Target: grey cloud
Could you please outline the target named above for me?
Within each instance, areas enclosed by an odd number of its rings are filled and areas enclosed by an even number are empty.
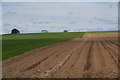
[[[75,24],[76,22],[75,21],[71,21],[70,24]]]
[[[94,21],[90,20],[89,19],[89,23],[92,23]]]
[[[72,12],[68,12],[69,15],[70,13],[70,15],[74,13]]]
[[[107,24],[117,24],[117,21],[114,21],[102,18],[97,17],[93,17],[92,21],[90,20],[89,22],[95,22],[93,21],[101,22]]]
[[[2,7],[2,3],[0,1],[0,7]]]
[[[113,3],[114,4],[111,4],[107,7],[111,8],[115,8],[119,6],[118,5]]]
[[[23,26],[20,26],[16,24],[4,23],[3,26],[3,33],[10,33],[10,31],[14,28],[15,28],[21,31],[25,31],[24,30]]]
[[[2,33],[10,33],[12,25],[8,23],[4,23],[2,29]]]
[[[34,22],[34,19],[30,19],[22,21],[23,22]]]
[[[9,11],[3,14],[4,15],[8,15],[6,16],[10,15],[8,16],[12,15],[16,15],[18,13]]]
[[[13,25],[14,27],[18,27],[18,25]]]
[[[54,26],[50,26],[50,28],[57,28]]]
[[[30,3],[4,3],[3,5],[5,10],[3,11],[4,15],[3,17],[5,22],[7,22],[11,24],[11,27],[9,27],[10,29],[13,28],[13,25],[17,24],[17,28],[20,28],[24,30],[24,32],[36,32],[42,29],[48,29],[55,30],[59,31],[60,28],[60,32],[63,29],[68,29],[70,28],[72,30],[77,29],[80,27],[91,28],[92,30],[93,26],[97,27],[101,26],[100,27],[106,28],[103,26],[115,26],[117,25],[112,25],[117,23],[117,21],[113,19],[111,19],[117,17],[116,13],[116,9],[118,8],[112,9],[110,8],[114,8],[115,5],[110,5],[109,7],[109,3],[107,3],[104,5],[100,4],[100,6],[96,6],[99,5],[95,3],[95,8],[94,5],[84,3],[73,3],[76,5],[72,6],[71,7],[71,2],[70,4],[62,3],[58,4],[48,3],[34,3],[36,4]],[[86,12],[90,13],[94,12],[96,14],[86,14]],[[95,18],[90,18],[93,16],[99,16]],[[102,14],[106,14],[105,15],[106,18],[104,18]],[[9,24],[6,24],[6,26],[10,26]],[[107,17],[111,18],[110,20],[108,19],[107,18]],[[52,8],[55,6],[56,6],[56,8]],[[86,21],[91,20],[88,22]],[[107,25],[110,24],[112,24],[111,25]],[[81,8],[84,7],[86,8]],[[7,14],[4,13],[6,13],[7,11]],[[51,23],[54,22],[53,24]],[[58,22],[58,26],[57,24]],[[75,23],[75,27],[74,25]],[[40,8],[42,9],[39,9]],[[76,14],[78,15],[75,15]]]
[[[40,21],[36,19],[31,19],[27,20],[21,21],[24,22],[35,24],[50,24],[52,22],[44,21]]]
[[[49,24],[51,22],[33,22],[33,24]]]
[[[118,8],[120,8],[120,0],[118,3]]]
[[[11,24],[7,23],[6,22],[3,26],[3,27],[7,27],[12,26]]]

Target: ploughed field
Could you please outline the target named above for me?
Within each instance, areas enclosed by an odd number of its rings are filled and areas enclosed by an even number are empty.
[[[120,64],[118,58],[119,54],[118,53],[118,49],[120,48],[119,37],[118,33],[99,33],[95,34],[86,34],[82,37],[84,38],[76,38],[62,42],[48,46],[33,50],[19,56],[14,57],[3,61],[3,78],[106,78],[104,77],[111,78],[115,78],[120,76],[118,76],[119,74],[118,67]]]

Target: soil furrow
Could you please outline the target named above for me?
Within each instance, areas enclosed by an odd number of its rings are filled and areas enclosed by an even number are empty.
[[[84,68],[84,70],[85,72],[89,70],[91,67],[92,62],[91,64],[92,58],[92,50],[94,43],[93,45],[93,41],[91,41],[91,45],[88,52],[87,58],[87,62]]]
[[[118,33],[99,33],[97,34],[85,34],[83,38],[77,38],[63,42],[59,43],[49,46],[33,50],[22,55],[11,58],[7,60],[3,61],[3,78],[115,78],[119,77],[119,74],[118,67],[120,67],[119,62],[120,61],[118,55],[119,57],[118,49],[119,51],[119,43],[120,45]]]

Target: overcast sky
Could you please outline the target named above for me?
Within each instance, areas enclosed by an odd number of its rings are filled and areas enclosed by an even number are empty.
[[[3,0],[1,1],[8,2],[29,2],[27,1],[32,2],[118,2],[120,0]]]
[[[96,31],[103,30],[107,31],[112,30],[118,30],[118,3],[116,2],[3,2],[2,5],[3,11],[2,15],[3,19],[2,25],[3,25],[2,29],[2,33],[10,33],[11,29],[15,28],[19,29],[22,33],[37,33],[44,29],[48,30],[50,32],[60,32],[66,29],[73,32],[74,31]],[[15,0],[10,0],[13,1]],[[6,1],[8,0],[4,0]],[[77,1],[79,0],[75,0]],[[85,0],[87,1],[89,0]],[[95,0],[97,1],[99,0]]]

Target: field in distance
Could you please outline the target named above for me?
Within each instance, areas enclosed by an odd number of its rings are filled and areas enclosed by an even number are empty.
[[[119,73],[118,66],[120,65],[119,54],[118,50],[120,49],[120,44],[119,40],[120,38],[119,33],[105,33],[107,32],[101,33],[97,33],[93,34],[94,32],[92,34],[88,34],[82,33],[84,34],[83,38],[76,38],[68,40],[52,45],[51,45],[33,50],[18,56],[13,57],[2,62],[3,68],[3,78],[117,78],[119,77]]]
[[[31,50],[35,49],[49,45],[60,42],[74,38],[78,37],[81,38],[82,38],[82,37],[84,34],[84,32],[69,32],[67,33],[39,33],[23,34],[12,34],[12,35],[10,34],[2,35],[2,52],[3,50],[2,55],[2,60],[8,59],[8,58],[22,54]]]
[[[116,32],[120,32],[120,31],[95,31],[91,32],[75,32],[59,33],[39,33],[23,34],[14,34],[16,35],[12,34],[13,35],[9,34],[2,35],[2,60],[4,60],[12,57],[15,56],[22,54],[31,50],[46,46],[56,43],[60,42],[74,38],[82,38],[85,33],[109,33]]]

